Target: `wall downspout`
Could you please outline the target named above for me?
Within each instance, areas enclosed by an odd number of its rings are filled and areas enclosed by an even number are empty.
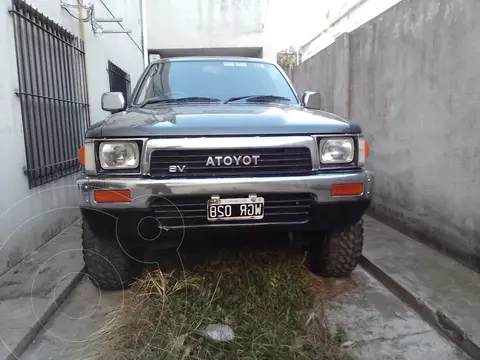
[[[83,43],[85,40],[85,36],[84,21],[80,20],[79,21],[79,28],[80,38],[82,41]],[[82,19],[83,19],[84,14],[83,13],[83,0],[79,0],[78,2],[79,8],[79,18]]]
[[[84,72],[85,80],[87,84],[87,101],[91,104],[90,93],[88,90],[88,80],[87,67],[88,69],[87,62],[88,62],[87,55],[85,37],[85,25],[84,21],[80,20],[79,21],[79,28],[80,38],[84,53],[84,59],[85,63]],[[83,20],[84,14],[84,1],[82,0],[78,0],[79,10],[79,18]],[[88,114],[91,123],[91,108],[89,105],[87,108]]]
[[[141,12],[141,34],[142,48],[143,54],[144,67],[145,69],[148,65],[149,61],[148,55],[147,36],[147,25],[146,0],[140,0]]]

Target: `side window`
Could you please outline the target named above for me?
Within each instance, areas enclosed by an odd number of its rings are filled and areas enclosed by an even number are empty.
[[[152,86],[153,80],[152,82],[153,77],[151,73],[150,73],[147,78],[146,78],[144,83],[139,94],[138,93],[137,101],[141,101],[140,102],[144,100],[153,97],[151,96],[152,92]]]
[[[162,98],[164,94],[160,92],[156,89],[163,89],[162,83],[162,79],[159,74],[159,70],[161,65],[155,63],[148,71],[147,75],[144,80],[142,84],[138,95],[136,99],[136,104],[150,98],[158,97]]]

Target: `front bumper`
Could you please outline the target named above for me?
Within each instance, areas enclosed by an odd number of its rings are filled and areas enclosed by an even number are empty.
[[[318,173],[307,176],[283,177],[156,180],[144,178],[104,178],[82,177],[77,182],[81,197],[81,207],[83,215],[96,233],[108,236],[112,234],[128,238],[156,239],[159,233],[166,234],[162,229],[167,229],[169,234],[188,229],[213,229],[248,228],[295,231],[312,230],[325,230],[356,222],[361,219],[370,204],[372,194],[373,176],[372,172],[362,169],[354,172],[340,172]],[[262,220],[214,222],[206,221],[206,204],[213,194],[222,197],[245,197],[252,194],[265,197],[265,216]],[[128,203],[97,203],[93,196],[96,189],[107,190],[116,190],[127,189],[131,191],[132,201]],[[332,196],[332,184],[362,183],[364,190],[362,194],[353,196]],[[175,211],[165,217],[165,211],[172,207],[167,203],[175,204]],[[186,210],[179,204],[184,204],[185,199],[194,206]],[[308,201],[307,210],[300,202]],[[159,211],[159,201],[164,208]]]
[[[177,196],[202,195],[210,196],[215,195],[237,194],[241,196],[251,194],[274,193],[304,194],[309,193],[312,197],[315,204],[323,204],[347,202],[361,202],[370,201],[372,195],[373,173],[365,168],[354,171],[342,172],[319,172],[308,176],[240,178],[179,179],[156,179],[125,177],[93,177],[83,176],[76,181],[80,194],[80,206],[84,208],[101,209],[106,211],[111,210],[134,210],[149,209],[152,202],[159,197],[172,198]],[[132,201],[127,203],[96,203],[94,197],[94,190],[118,190],[127,189],[131,191]],[[362,183],[364,191],[361,195],[347,196],[332,196],[332,184],[353,184]]]

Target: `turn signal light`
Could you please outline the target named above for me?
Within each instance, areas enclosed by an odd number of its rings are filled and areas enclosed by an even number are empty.
[[[85,166],[85,148],[83,145],[78,151],[79,161],[82,166]]]
[[[334,196],[349,196],[360,195],[364,192],[363,191],[364,188],[362,183],[356,184],[357,183],[354,183],[350,184],[336,184],[332,185],[331,195]]]
[[[131,202],[131,190],[94,190],[94,198],[95,202],[100,203],[122,203]]]
[[[369,144],[366,140],[365,143],[365,158],[368,158],[369,154],[369,149],[370,151],[369,147]]]

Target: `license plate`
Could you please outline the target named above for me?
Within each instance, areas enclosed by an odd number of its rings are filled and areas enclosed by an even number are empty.
[[[220,199],[212,199],[207,202],[207,220],[212,221],[242,220],[263,219],[264,215],[264,198],[260,197],[253,198],[242,198]]]

